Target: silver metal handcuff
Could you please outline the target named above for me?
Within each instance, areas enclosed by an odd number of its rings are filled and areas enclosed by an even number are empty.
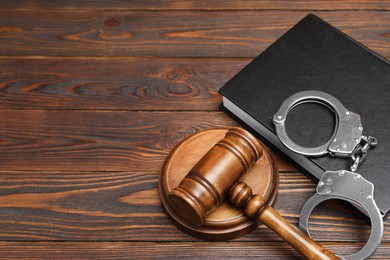
[[[337,199],[347,201],[368,215],[371,221],[371,233],[367,242],[363,248],[357,252],[350,255],[338,256],[344,259],[365,259],[374,253],[381,242],[383,234],[383,217],[374,200],[374,185],[356,172],[360,163],[363,161],[369,149],[377,144],[377,138],[362,135],[363,129],[359,115],[346,109],[336,98],[324,92],[318,91],[304,91],[295,94],[286,99],[274,116],[273,120],[278,138],[286,147],[295,152],[303,155],[312,156],[319,156],[327,154],[335,157],[350,158],[352,162],[350,170],[328,171],[324,172],[316,188],[316,194],[311,197],[305,204],[301,212],[299,223],[299,228],[310,236],[308,227],[310,214],[316,206],[326,200]],[[310,102],[319,103],[326,106],[334,112],[336,120],[335,129],[332,138],[324,144],[317,147],[304,147],[297,144],[290,139],[287,134],[285,125],[288,114],[295,107],[301,104]]]

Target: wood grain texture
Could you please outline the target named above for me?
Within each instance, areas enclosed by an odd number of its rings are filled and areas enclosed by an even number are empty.
[[[230,200],[234,205],[239,206],[241,205],[245,207],[244,211],[246,215],[253,217],[257,217],[259,223],[269,228],[281,237],[286,242],[292,246],[296,251],[306,259],[317,259],[322,260],[339,259],[336,255],[315,241],[306,234],[299,230],[278,213],[272,206],[266,205],[263,197],[259,194],[254,195],[251,188],[245,183],[239,181],[232,189],[230,193]]]
[[[1,34],[0,51],[0,56],[21,56],[25,55],[40,56],[128,56],[187,57],[255,57],[307,14],[307,12],[267,11],[263,12],[249,11],[236,12],[232,11],[200,11],[196,12],[186,11],[163,11],[159,12],[137,11],[96,11],[74,12],[56,10],[51,12],[34,10],[32,11],[0,11],[0,30]],[[387,12],[378,11],[368,12],[316,12],[316,14],[352,37],[385,56],[390,56],[390,32],[387,25],[390,21],[390,17]],[[16,20],[15,17],[24,17]]]
[[[110,10],[197,10],[286,10],[375,10],[390,10],[390,3],[388,0],[380,1],[361,1],[353,0],[331,1],[315,1],[311,0],[291,1],[286,0],[266,1],[261,1],[251,0],[247,1],[231,0],[216,0],[212,1],[202,0],[193,0],[189,1],[181,0],[137,0],[127,1],[113,0],[109,3],[95,0],[89,0],[79,1],[75,0],[67,1],[62,0],[52,1],[48,0],[40,1],[16,0],[3,0],[0,4],[0,8],[5,9],[51,9],[66,9],[77,10],[81,9]]]
[[[19,258],[40,259],[47,257],[48,255],[52,258],[87,259],[174,259],[190,258],[193,259],[283,259],[287,260],[296,259],[302,259],[289,246],[284,243],[250,242],[245,243],[241,242],[217,243],[198,242],[196,243],[187,242],[181,243],[153,243],[119,242],[115,243],[105,242],[90,242],[86,243],[80,242],[77,243],[71,242],[0,242],[0,257]],[[330,249],[341,254],[350,254],[357,250],[363,245],[360,243],[326,243],[325,245]],[[390,243],[383,243],[382,245],[370,259],[387,259],[390,252]]]
[[[264,227],[228,243],[202,242],[179,231],[164,214],[157,192],[157,178],[165,157],[178,142],[196,131],[209,128],[238,126],[235,122],[216,108],[221,100],[216,90],[309,12],[313,12],[351,36],[384,56],[390,57],[390,1],[343,0],[339,1],[248,1],[228,0],[206,1],[161,0],[103,1],[96,0],[76,1],[47,1],[5,0],[0,2],[0,149],[0,258],[40,259],[44,258],[97,259],[172,259],[181,257],[224,259],[298,259],[298,255],[276,235]],[[369,228],[352,209],[330,200],[315,210],[311,219],[310,229],[314,238],[336,253],[352,253],[360,248],[369,235]],[[315,185],[284,160],[276,158],[281,172],[279,195],[275,207],[292,225],[297,225],[299,212],[306,200],[314,193]],[[386,220],[384,241],[372,259],[388,259],[390,254],[390,223]]]
[[[183,178],[178,187],[172,187],[172,190],[166,190],[168,200],[173,208],[180,216],[186,222],[199,226],[206,224],[207,215],[227,198],[231,188],[242,176],[246,174],[253,164],[259,160],[263,155],[263,148],[256,138],[242,128],[231,128],[225,134],[218,142],[214,145],[194,164],[191,163],[191,158],[186,159],[185,155],[190,155],[192,150],[199,150],[206,145],[204,143],[196,143],[187,150],[182,152],[182,159],[178,165],[183,165],[183,167],[189,164],[193,165],[185,176],[180,176],[177,171],[170,171],[173,179]],[[171,164],[165,165],[164,168],[173,168]],[[221,214],[221,218],[225,218],[226,212]],[[209,132],[212,137],[217,135],[212,132]],[[264,167],[269,170],[269,164]]]
[[[257,227],[257,220],[247,218],[244,213],[233,206],[224,198],[233,184],[238,180],[238,176],[234,177],[234,173],[245,173],[241,179],[251,185],[255,192],[264,196],[266,204],[272,204],[275,200],[278,187],[278,176],[272,156],[268,150],[262,148],[257,140],[247,132],[237,128],[231,128],[228,135],[228,129],[217,129],[201,131],[187,138],[172,150],[162,168],[159,178],[159,194],[163,208],[174,224],[186,233],[198,238],[214,241],[224,241],[243,236]],[[241,163],[246,161],[242,156],[240,161],[236,156],[246,154],[246,160],[251,161],[262,154],[261,158],[255,160],[253,167]],[[211,198],[217,208],[211,210],[208,202]],[[209,209],[210,215],[201,210],[198,210],[203,204],[203,209]],[[196,222],[202,222],[201,226],[193,224]],[[235,143],[235,148],[228,144]],[[218,182],[216,173],[220,178]],[[205,191],[202,187],[207,187]],[[197,200],[197,204],[192,203]],[[189,212],[189,214],[182,213]]]
[[[0,58],[0,108],[29,109],[58,109],[141,110],[166,110],[217,111],[221,100],[217,90],[252,60],[250,59],[235,59],[191,58],[187,59],[179,58],[174,59],[148,58],[120,58],[112,59],[108,58],[96,59],[70,58]]]
[[[179,141],[199,130],[211,128],[237,126],[237,123],[222,112],[138,112],[116,111],[89,111],[25,110],[1,110],[0,115],[1,124],[0,131],[0,163],[2,170],[55,170],[78,171],[159,171],[167,155]],[[284,161],[277,158],[281,170],[294,170],[291,166]]]
[[[54,240],[61,241],[172,241],[200,241],[185,234],[178,229],[168,220],[161,207],[157,189],[158,172],[143,173],[131,172],[71,172],[47,171],[43,172],[33,171],[4,171],[0,172],[0,226],[0,240],[5,241],[27,240],[32,241]],[[364,241],[369,237],[369,227],[349,210],[334,203],[327,203],[326,207],[314,212],[310,228],[313,236],[317,241],[339,241],[343,242]],[[315,185],[300,173],[281,173],[280,178],[280,191],[275,208],[291,223],[296,226],[298,222],[299,210],[309,197],[314,193]],[[234,241],[258,241],[265,242],[282,240],[266,227],[262,226],[255,231]],[[385,228],[384,242],[390,242],[390,225],[387,221]],[[336,209],[331,210],[330,206]]]

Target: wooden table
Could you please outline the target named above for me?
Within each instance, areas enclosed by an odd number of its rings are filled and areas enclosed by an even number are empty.
[[[291,259],[299,257],[286,243],[264,227],[234,241],[210,243],[193,238],[179,231],[166,217],[161,207],[157,191],[158,175],[164,159],[180,140],[202,129],[237,126],[236,122],[218,109],[221,98],[217,92],[220,87],[268,46],[308,13],[313,12],[385,57],[390,57],[390,1],[241,1],[92,1],[49,1],[6,0],[0,2],[0,215],[0,257],[53,258],[169,258],[259,258]],[[328,203],[314,212],[310,227],[315,239],[337,253],[351,253],[361,247],[369,236],[370,227],[339,203]],[[296,226],[300,210],[307,199],[314,193],[316,185],[275,154],[280,171],[280,192],[275,208]],[[390,222],[386,221],[383,242],[373,258],[390,258]]]

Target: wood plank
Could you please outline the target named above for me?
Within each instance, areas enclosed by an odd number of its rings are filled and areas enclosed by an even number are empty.
[[[183,233],[174,226],[165,215],[161,206],[157,189],[158,171],[149,173],[125,172],[84,172],[80,173],[52,171],[39,172],[35,171],[19,171],[13,172],[1,171],[0,176],[0,215],[0,240],[5,241],[27,240],[90,241],[200,241]],[[370,232],[369,226],[365,224],[349,209],[334,202],[330,202],[313,213],[310,230],[317,241],[367,241]],[[315,184],[298,172],[280,173],[280,189],[278,198],[275,208],[293,224],[297,226],[299,212],[306,200],[314,193]],[[282,241],[266,227],[261,227],[255,231],[234,241]],[[386,221],[383,242],[390,242],[390,222]]]
[[[117,110],[138,111],[142,110],[153,111],[218,111],[218,106],[221,102],[221,97],[218,93],[218,89],[222,86],[252,60],[251,58],[152,58],[103,58],[99,59],[69,58],[4,58],[0,59],[0,109],[50,109]]]
[[[51,170],[82,171],[149,171],[157,172],[168,154],[179,141],[199,130],[220,127],[228,127],[237,126],[236,122],[222,112],[138,112],[116,111],[82,111],[0,110],[0,118],[2,125],[0,129],[0,164],[3,170]],[[294,170],[291,166],[283,160],[277,159],[281,170]]]
[[[293,259],[302,259],[296,252],[283,242],[277,243],[248,243],[236,242],[222,243],[224,242],[214,243],[150,243],[118,242],[114,243],[107,242],[103,243],[97,242],[82,243],[62,242],[0,242],[0,256],[6,256],[10,258],[17,258],[40,259],[49,257],[51,258],[88,259],[156,259],[176,259],[180,258],[203,259],[284,259],[288,260]],[[349,254],[358,250],[363,244],[336,243],[327,243],[324,245],[336,253],[343,254]],[[383,243],[370,259],[387,259],[390,252],[390,243]]]
[[[216,91],[246,65],[252,59],[177,58],[168,59],[162,58],[138,58],[94,59],[72,58],[68,59],[60,58],[1,58],[0,63],[0,108],[29,109],[109,109],[132,110],[168,110],[217,111],[222,98]]]
[[[47,0],[39,1],[17,0],[3,0],[0,3],[0,9],[31,9],[35,8],[40,9],[73,9],[77,10],[81,9],[110,10],[197,10],[278,10],[390,10],[390,3],[388,0],[380,1],[360,1],[354,0],[332,1],[315,1],[311,0],[291,1],[284,0],[268,1],[261,1],[251,0],[247,1],[231,0],[216,0],[212,1],[202,0],[194,0],[190,1],[178,0],[137,0],[127,1],[113,0],[107,3],[103,1],[91,0],[77,1],[73,0],[67,1],[62,0],[53,1]]]
[[[10,12],[4,9],[0,14],[0,29],[1,33],[0,50],[0,56],[21,56],[25,55],[40,56],[152,56],[165,57],[255,57],[307,14],[307,12],[271,11],[246,11],[238,12],[228,11],[183,11],[179,13],[175,11],[150,12],[146,11],[96,11],[70,12],[66,10],[41,11],[39,10]],[[385,56],[390,56],[390,33],[387,26],[390,22],[390,15],[386,12],[380,11],[366,12],[344,11],[342,12],[315,12],[321,17],[352,37]]]

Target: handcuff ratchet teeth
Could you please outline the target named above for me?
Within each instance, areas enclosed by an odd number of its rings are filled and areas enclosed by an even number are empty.
[[[310,236],[309,229],[309,218],[315,207],[326,200],[337,199],[347,201],[367,213],[371,221],[371,233],[369,238],[365,245],[357,252],[350,255],[340,256],[343,259],[349,259],[353,260],[360,259],[365,259],[372,255],[380,244],[383,234],[383,217],[374,200],[374,185],[365,179],[359,174],[348,171],[341,170],[339,171],[328,171],[323,174],[316,189],[317,193],[308,200],[302,209],[299,220],[299,229]]]
[[[369,149],[377,144],[377,138],[362,135],[363,129],[359,115],[346,109],[336,98],[324,92],[318,91],[304,91],[295,94],[286,99],[273,117],[276,133],[282,143],[291,150],[297,153],[309,156],[318,156],[329,154],[336,157],[351,158],[353,162],[350,168],[351,171],[342,170],[338,171],[326,171],[321,178],[316,189],[316,194],[311,197],[305,204],[301,212],[299,223],[299,228],[308,235],[310,236],[308,226],[309,218],[312,211],[317,205],[324,201],[332,199],[346,200],[370,217],[371,223],[371,234],[365,246],[359,251],[353,254],[346,256],[339,256],[344,259],[365,259],[374,253],[381,241],[383,234],[383,217],[374,200],[374,185],[359,174],[355,172],[360,164],[366,156]],[[291,110],[298,105],[310,102],[319,103],[326,106],[334,112],[336,120],[335,129],[332,138],[324,144],[317,147],[304,147],[297,144],[289,138],[286,131],[285,124],[288,115]]]
[[[376,138],[362,135],[363,129],[359,115],[346,109],[336,98],[324,92],[318,91],[304,91],[295,94],[286,99],[274,116],[273,119],[277,135],[282,143],[291,150],[297,153],[310,156],[318,156],[328,154],[335,157],[351,158],[353,162],[351,166],[351,171],[356,171],[359,164],[364,158],[369,148],[374,147],[377,143]],[[285,125],[288,114],[293,108],[301,104],[310,102],[319,103],[328,107],[335,113],[336,119],[335,129],[332,138],[322,145],[315,147],[304,147],[297,144],[288,137]]]

